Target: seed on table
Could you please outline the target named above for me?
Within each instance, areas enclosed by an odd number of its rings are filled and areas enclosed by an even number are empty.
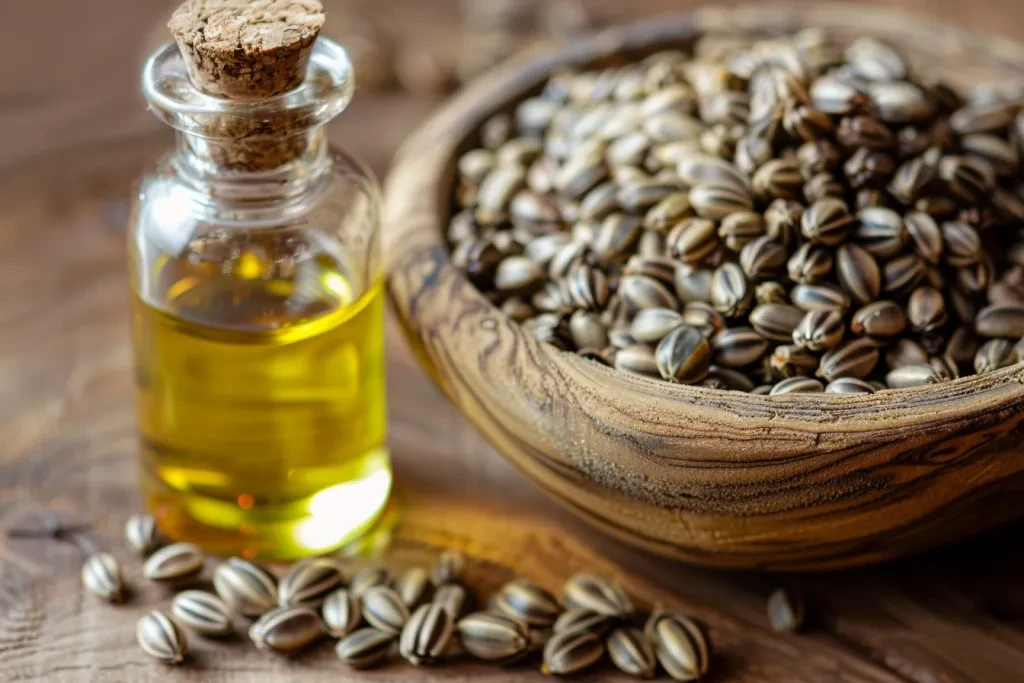
[[[738,252],[749,243],[765,234],[764,220],[760,214],[752,211],[740,211],[726,216],[721,222],[718,228],[718,235],[722,242],[728,249]]]
[[[621,278],[618,291],[623,303],[629,311],[637,311],[648,308],[665,308],[678,309],[678,301],[665,285],[651,277],[640,275],[629,275]]]
[[[850,308],[851,299],[845,292],[836,287],[827,284],[815,285],[797,284],[790,292],[791,301],[797,307],[805,311],[826,310],[833,309],[845,312]]]
[[[775,281],[766,281],[758,284],[755,289],[755,300],[759,305],[770,304],[787,304],[789,300],[787,289],[779,282]]]
[[[452,636],[453,628],[452,619],[442,606],[434,603],[426,603],[417,608],[403,627],[399,641],[399,654],[416,666],[432,663],[444,653]]]
[[[796,376],[781,380],[773,386],[769,394],[773,396],[778,395],[798,393],[820,393],[824,392],[825,386],[819,381],[811,378],[800,376]]]
[[[628,675],[638,678],[645,679],[653,678],[657,667],[657,661],[653,648],[639,628],[623,627],[614,630],[607,638],[606,647],[610,658],[617,668]]]
[[[712,303],[717,311],[727,317],[738,317],[748,312],[753,302],[753,289],[741,267],[735,263],[726,263],[715,270],[712,276],[710,291]]]
[[[579,672],[596,663],[603,655],[605,650],[603,642],[596,634],[586,630],[562,631],[554,634],[544,647],[541,671],[546,675],[570,676]]]
[[[344,579],[340,566],[332,560],[325,558],[312,558],[295,564],[280,582],[278,589],[278,602],[280,606],[293,606],[300,605],[319,607],[327,595],[342,586]]]
[[[781,341],[788,341],[793,338],[794,332],[805,316],[804,312],[795,306],[784,304],[761,304],[754,308],[749,315],[749,320],[752,327],[763,337],[770,340]]]
[[[563,591],[563,603],[567,609],[586,609],[602,614],[614,617],[630,617],[634,611],[632,602],[623,590],[614,583],[594,575],[581,573],[570,578],[565,585]]]
[[[249,617],[257,617],[270,610],[278,604],[277,582],[273,575],[266,569],[252,562],[239,558],[231,558],[214,568],[213,581],[215,590],[231,611]]]
[[[125,537],[128,544],[140,554],[147,555],[160,547],[161,541],[154,518],[147,514],[137,514],[129,517],[125,525]]]
[[[856,338],[826,352],[822,358],[817,374],[830,382],[841,377],[852,377],[863,379],[871,373],[879,359],[879,350],[873,341],[868,338]]]
[[[290,654],[306,647],[325,635],[324,627],[317,613],[309,607],[296,605],[278,607],[262,615],[250,628],[248,634],[250,638],[259,649],[270,650],[283,654]]]
[[[932,331],[945,325],[947,321],[945,302],[942,293],[933,287],[925,286],[920,286],[913,291],[907,305],[907,317],[913,330],[920,333]]]
[[[833,266],[833,256],[827,248],[807,241],[797,249],[789,258],[787,264],[787,272],[791,280],[800,284],[820,284],[831,273]]]
[[[670,332],[684,323],[683,316],[675,310],[664,308],[641,309],[635,316],[631,325],[632,335],[637,342],[656,343],[660,341]]]
[[[780,277],[785,273],[787,260],[789,255],[785,247],[766,235],[755,239],[741,249],[739,259],[741,268],[750,280],[756,281]]]
[[[554,596],[539,585],[527,580],[517,580],[504,585],[493,598],[494,605],[500,612],[523,622],[531,629],[550,627],[558,617],[562,610]]]
[[[366,669],[381,663],[390,655],[391,648],[396,636],[392,634],[383,632],[373,628],[364,628],[353,632],[341,639],[335,647],[335,651],[339,659],[345,664],[355,669]]]
[[[837,245],[845,239],[847,234],[854,227],[854,221],[845,202],[839,199],[831,197],[826,197],[815,202],[804,212],[801,221],[801,232],[809,241],[829,246]]]
[[[579,629],[588,630],[600,636],[604,635],[612,625],[614,618],[608,615],[599,613],[585,608],[579,608],[566,610],[557,618],[553,625],[553,631],[557,633]]]
[[[926,269],[925,264],[916,254],[908,253],[888,261],[883,268],[883,291],[890,296],[902,296],[913,290],[925,276]]]
[[[530,637],[526,625],[520,621],[503,614],[488,612],[477,612],[463,618],[457,622],[456,627],[463,649],[472,656],[486,661],[507,662],[514,661],[526,653],[530,643]]]
[[[321,608],[321,614],[323,622],[329,635],[336,638],[342,638],[353,632],[358,626],[362,618],[359,597],[346,588],[340,588],[328,595],[325,599]]]
[[[468,602],[468,592],[461,584],[455,583],[447,583],[436,588],[432,601],[442,606],[449,614],[454,622],[460,618],[465,610]]]
[[[834,348],[842,341],[845,331],[845,326],[842,312],[836,309],[821,309],[823,310],[810,311],[803,315],[800,321],[791,334],[792,342],[798,346],[806,348],[811,351],[824,351]]]
[[[769,342],[751,327],[735,327],[723,330],[712,337],[710,343],[713,354],[713,359],[716,364],[731,368],[745,367],[752,364],[764,356],[768,349]]]
[[[1019,338],[1024,337],[1024,305],[1014,305],[1001,304],[987,306],[979,311],[975,319],[975,328],[978,334],[985,337]]]
[[[116,559],[108,553],[98,552],[90,555],[82,566],[81,579],[84,586],[90,593],[111,602],[120,602],[124,596],[124,587],[121,569]]]
[[[836,252],[836,272],[840,286],[850,295],[853,300],[861,304],[866,304],[874,301],[878,298],[882,285],[881,272],[875,259],[863,248],[855,244],[848,243],[839,246]]]
[[[183,661],[188,651],[186,634],[172,619],[162,612],[158,611],[153,611],[138,620],[136,627],[136,638],[142,650],[147,654],[165,663],[173,665],[179,664]]]
[[[749,192],[738,188],[732,185],[706,184],[700,184],[691,189],[689,195],[690,204],[696,214],[701,217],[714,220],[722,219],[737,211],[749,211],[753,209],[753,199]]]
[[[713,271],[709,269],[695,268],[688,266],[679,266],[674,273],[674,291],[679,301],[685,304],[693,302],[710,302],[710,294]]]
[[[769,597],[767,603],[767,611],[769,623],[773,631],[792,633],[798,631],[804,622],[806,608],[802,598],[785,589],[780,588],[774,591]]]
[[[407,607],[411,610],[415,608],[425,601],[432,588],[431,580],[428,571],[421,567],[410,567],[399,574],[394,581],[394,588]]]
[[[409,611],[399,595],[392,588],[382,585],[368,587],[360,596],[363,617],[368,624],[379,630],[397,635],[409,617]]]
[[[692,217],[683,220],[671,229],[666,238],[666,246],[670,255],[687,264],[699,264],[720,246],[715,223],[708,219]]]
[[[678,613],[659,612],[651,615],[646,624],[644,631],[655,652],[658,661],[672,679],[679,681],[693,681],[698,680],[707,674],[710,662],[710,649],[703,633],[694,621]]]
[[[930,364],[921,364],[917,365],[908,365],[891,370],[886,376],[886,383],[890,389],[900,389],[938,383],[941,379]]]
[[[617,370],[629,373],[653,377],[661,376],[654,351],[647,344],[633,344],[622,347],[615,355],[613,367]]]
[[[857,215],[858,224],[853,230],[851,236],[853,240],[877,258],[882,259],[892,258],[901,252],[906,243],[908,236],[904,222],[900,215],[891,209],[883,207],[869,207],[858,210]]]
[[[867,336],[882,341],[895,337],[903,332],[907,324],[906,316],[902,307],[891,301],[884,300],[868,304],[855,312],[851,320],[850,329],[854,334]]]
[[[829,383],[825,388],[825,393],[854,394],[873,394],[876,390],[874,386],[868,382],[860,379],[849,377],[837,379]]]
[[[1006,339],[993,339],[984,343],[978,350],[974,359],[974,370],[980,375],[989,373],[999,369],[1013,365],[1018,362],[1018,351],[1015,345]]]
[[[665,380],[686,384],[698,383],[707,373],[711,357],[711,351],[707,341],[700,331],[686,325],[681,325],[665,336],[656,349],[655,356],[659,373]]]
[[[150,580],[162,582],[175,582],[189,580],[197,576],[203,568],[204,558],[200,549],[195,545],[188,543],[176,543],[156,551],[143,565],[143,576]]]
[[[233,626],[228,607],[223,600],[209,592],[200,590],[188,590],[175,595],[171,605],[171,613],[183,626],[204,636],[213,637],[224,636],[233,632]]]

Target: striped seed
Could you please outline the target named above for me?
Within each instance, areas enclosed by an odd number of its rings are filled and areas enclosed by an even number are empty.
[[[658,377],[660,373],[654,351],[647,344],[634,344],[624,346],[615,354],[614,363],[614,368],[624,372],[653,377]]]
[[[532,337],[536,342],[551,344],[562,350],[568,350],[572,343],[572,334],[564,314],[552,313],[543,313],[522,323],[523,332]]]
[[[639,311],[632,321],[631,330],[633,338],[638,342],[651,343],[656,343],[660,341],[670,332],[684,323],[683,315],[674,310],[665,308],[652,308]]]
[[[147,514],[137,514],[129,517],[125,525],[125,538],[129,545],[140,554],[147,555],[160,547],[161,540],[154,518]]]
[[[639,218],[621,213],[613,213],[604,219],[593,240],[592,248],[599,265],[606,266],[628,257],[642,234],[641,222]]]
[[[888,82],[906,78],[908,74],[908,67],[902,56],[891,46],[874,37],[862,37],[853,41],[845,50],[845,57],[855,72],[861,77],[870,81]]]
[[[753,289],[744,272],[738,264],[732,263],[726,263],[715,270],[712,276],[710,290],[710,297],[715,309],[727,317],[737,317],[745,314],[751,307],[753,300]]]
[[[768,359],[768,365],[773,376],[778,379],[785,379],[793,377],[812,375],[819,366],[819,359],[817,355],[802,347],[795,345],[780,345],[775,348]]]
[[[815,202],[804,212],[801,221],[801,233],[809,240],[816,243],[827,245],[836,245],[843,241],[855,222],[846,205],[842,200],[830,197],[826,197]]]
[[[806,141],[797,149],[797,159],[802,174],[808,178],[820,173],[831,172],[841,160],[841,152],[833,143],[825,139]]]
[[[920,343],[908,338],[904,338],[899,340],[892,346],[886,350],[885,358],[887,366],[890,370],[912,365],[924,365],[928,364],[929,358],[929,354]]]
[[[716,220],[721,219],[737,211],[749,211],[753,209],[753,199],[749,192],[731,185],[702,184],[694,187],[690,190],[689,199],[694,212],[701,217]]]
[[[728,249],[738,252],[749,243],[765,234],[764,222],[761,215],[752,211],[740,211],[726,216],[721,222],[718,228],[718,235],[722,242]]]
[[[867,304],[877,299],[882,286],[881,272],[876,261],[867,250],[855,244],[849,243],[839,246],[836,252],[836,274],[840,285],[851,297],[855,301],[861,304]]]
[[[944,254],[944,259],[947,264],[955,268],[963,268],[976,263],[981,259],[982,253],[981,239],[976,230],[965,221],[948,221],[941,224],[940,228],[945,249]]]
[[[468,603],[468,593],[465,588],[461,584],[453,583],[448,583],[440,586],[435,590],[433,597],[433,602],[442,605],[452,618],[453,622],[461,617]]]
[[[865,338],[856,338],[826,352],[822,358],[817,374],[830,382],[841,377],[853,377],[862,379],[871,373],[879,359],[879,350],[872,340]]]
[[[378,585],[366,589],[360,597],[362,604],[362,615],[366,622],[379,630],[396,635],[400,633],[409,616],[409,611],[397,592],[388,586]]]
[[[691,210],[688,192],[673,192],[661,200],[647,211],[643,220],[643,225],[647,230],[665,231],[688,215]]]
[[[784,379],[774,385],[769,393],[770,396],[798,393],[820,393],[824,392],[825,386],[819,381],[811,378],[799,376]]]
[[[949,124],[954,131],[962,135],[993,132],[1004,128],[1012,123],[1020,106],[1014,102],[997,102],[990,104],[969,104],[952,113],[949,119]]]
[[[1017,347],[1009,341],[1004,339],[993,339],[984,343],[977,351],[973,362],[975,371],[979,374],[986,374],[1005,367],[1016,364],[1019,360]]]
[[[883,268],[883,290],[888,296],[898,297],[911,292],[922,280],[926,273],[925,263],[915,253],[908,253],[888,261]]]
[[[860,115],[842,117],[836,132],[836,140],[840,145],[848,150],[860,148],[883,150],[891,148],[895,144],[895,139],[889,127],[884,123],[870,116]]]
[[[458,161],[457,167],[462,180],[474,185],[479,185],[490,171],[494,168],[496,161],[494,152],[484,149],[474,149],[462,155]]]
[[[842,341],[845,331],[845,326],[842,312],[835,309],[816,310],[805,313],[793,331],[791,336],[794,344],[812,351],[824,351],[834,348]]]
[[[788,199],[795,200],[801,197],[804,180],[796,159],[783,158],[770,160],[755,171],[751,181],[751,186],[755,197],[761,201],[767,202],[776,199]]]
[[[406,606],[412,611],[425,601],[431,590],[432,584],[427,570],[421,567],[410,567],[398,575],[394,582],[394,588]]]
[[[906,365],[887,372],[886,383],[890,389],[901,389],[938,383],[942,381],[930,364]]]
[[[368,589],[373,586],[380,585],[388,585],[390,578],[388,571],[382,567],[367,567],[357,572],[351,579],[348,588],[353,595],[360,596]],[[442,561],[440,559],[433,572],[433,577],[435,585],[440,585],[438,567]],[[446,553],[450,551],[441,554],[443,559]]]
[[[161,582],[174,582],[191,580],[201,572],[204,562],[202,551],[195,545],[188,543],[176,543],[156,551],[143,565],[143,574],[146,579]]]
[[[904,309],[894,302],[890,301],[878,301],[869,304],[857,310],[852,317],[850,326],[851,332],[857,335],[867,336],[880,341],[892,339],[903,332],[907,325],[907,321]]]
[[[579,199],[595,186],[607,177],[608,171],[603,155],[599,153],[591,153],[587,154],[578,154],[568,160],[555,177],[555,186],[558,191],[565,196],[574,199]]]
[[[224,636],[233,632],[233,626],[228,607],[224,601],[211,593],[200,590],[187,590],[176,595],[172,602],[170,610],[173,617],[185,627],[203,636],[212,637]]]
[[[520,621],[503,614],[488,612],[478,612],[469,615],[458,621],[455,627],[464,650],[475,658],[487,661],[502,662],[514,661],[526,653],[530,643],[530,637],[526,625]]]
[[[711,220],[704,218],[687,218],[682,221],[672,228],[667,237],[666,245],[671,255],[686,264],[698,264],[705,260],[720,244],[716,224]]]
[[[890,124],[897,124],[927,121],[934,113],[934,105],[922,89],[918,85],[905,81],[893,81],[884,83],[875,83],[868,87],[868,94],[873,103],[876,114],[880,120]]]
[[[854,87],[831,75],[818,77],[810,86],[809,93],[811,101],[817,109],[827,114],[838,115],[844,115],[859,107],[865,97]]]
[[[749,327],[734,327],[723,330],[712,337],[710,342],[715,363],[729,368],[739,368],[753,364],[767,353],[768,347],[768,341],[753,329]]]
[[[737,169],[748,175],[752,174],[772,158],[773,152],[771,143],[762,136],[748,134],[737,142],[734,158],[734,163]]]
[[[558,232],[538,236],[527,243],[524,248],[524,255],[532,261],[543,267],[548,265],[554,257],[564,246],[570,242],[570,237],[565,233]]]
[[[741,268],[750,280],[755,281],[770,279],[782,276],[785,272],[789,255],[785,247],[767,236],[762,236],[750,242],[740,250],[739,260]]]
[[[980,203],[985,202],[996,183],[995,173],[987,163],[980,159],[968,156],[946,156],[940,160],[938,168],[938,175],[945,183],[947,191],[955,198],[965,202]]]
[[[678,176],[685,186],[692,188],[704,184],[709,184],[715,186],[728,186],[739,192],[749,189],[749,184],[744,174],[731,163],[718,157],[700,153],[693,153],[685,156],[678,162],[676,169]]]
[[[232,611],[247,617],[257,617],[270,610],[278,604],[278,596],[277,581],[268,570],[252,562],[239,558],[231,558],[214,568],[213,582],[216,592]]]
[[[925,262],[931,265],[939,265],[945,246],[943,234],[935,220],[929,214],[914,211],[905,215],[903,219],[914,253]]]
[[[677,262],[670,258],[662,256],[647,256],[633,255],[626,263],[622,270],[622,275],[642,275],[650,277],[670,288],[674,286],[678,266]]]
[[[434,603],[428,603],[420,606],[410,617],[402,629],[399,641],[399,651],[402,657],[417,666],[434,662],[445,652],[453,633],[453,625],[451,617],[442,606]]]
[[[904,204],[908,205],[914,203],[935,180],[937,176],[937,171],[934,165],[929,163],[922,157],[916,157],[903,163],[896,172],[888,188],[891,195]]]
[[[181,663],[184,659],[188,651],[186,634],[172,619],[162,612],[158,611],[153,611],[138,620],[136,627],[136,639],[141,649],[147,654],[164,663],[174,665]]]
[[[960,375],[959,370],[956,365],[945,358],[941,356],[932,356],[929,360],[929,364],[941,381],[946,381],[958,378]]]
[[[475,214],[476,218],[480,223],[493,225],[503,222],[508,215],[509,204],[514,196],[525,187],[526,173],[524,168],[516,164],[493,168],[480,185],[477,197]]]
[[[788,341],[793,338],[794,332],[805,316],[802,310],[791,305],[781,304],[763,304],[755,307],[749,315],[749,321],[752,327],[764,338],[776,341]]]
[[[653,648],[639,628],[623,627],[614,630],[607,638],[606,645],[610,658],[617,668],[627,674],[636,678],[647,679],[653,678],[658,664]]]
[[[978,351],[981,343],[979,339],[972,330],[966,327],[959,327],[951,333],[943,355],[949,362],[960,370],[973,366]]]
[[[553,632],[558,633],[575,630],[588,630],[600,636],[604,635],[612,625],[614,618],[608,615],[595,612],[584,608],[568,609],[560,615],[553,624]]]
[[[524,256],[510,256],[505,258],[498,264],[494,278],[494,284],[497,290],[502,292],[517,293],[527,292],[536,288],[543,282],[544,272],[541,266]]]
[[[326,596],[321,609],[321,616],[329,636],[336,638],[343,638],[356,630],[362,618],[359,597],[347,589],[341,588]]]
[[[600,270],[589,266],[580,266],[571,271],[566,280],[567,289],[571,302],[578,308],[588,310],[600,310],[604,308],[610,295],[609,286],[606,275]]]
[[[589,574],[577,574],[569,579],[563,589],[563,603],[567,609],[586,609],[602,614],[614,617],[627,617],[633,614],[634,608],[630,599],[620,587],[611,581]]]
[[[779,199],[772,202],[764,212],[766,234],[778,242],[788,246],[794,243],[799,232],[804,210],[803,205],[797,202]]]
[[[913,291],[907,305],[907,317],[913,330],[919,333],[932,331],[945,325],[947,321],[947,317],[944,297],[940,291],[930,286],[920,286]]]
[[[873,394],[877,390],[871,384],[861,379],[847,377],[837,379],[829,383],[825,388],[825,393],[856,394]]]
[[[836,287],[827,284],[817,285],[798,284],[791,289],[790,296],[793,304],[804,311],[837,309],[844,312],[850,308],[851,302],[850,297],[844,292]]]
[[[513,221],[520,222],[535,230],[542,226],[557,226],[561,221],[561,216],[556,202],[550,198],[527,190],[522,190],[511,199],[509,212]]]
[[[830,172],[821,172],[810,177],[804,185],[803,190],[804,197],[806,201],[812,204],[827,198],[842,200],[846,195],[846,187]]]
[[[1018,339],[1024,336],[1024,305],[1016,304],[999,304],[988,306],[980,310],[975,319],[975,328],[978,334],[984,337],[996,337]]]
[[[662,201],[672,195],[679,192],[678,181],[665,182],[654,179],[626,184],[619,188],[617,196],[618,202],[621,208],[630,212],[643,212],[657,205]]]
[[[280,606],[295,606],[300,605],[318,607],[328,595],[343,585],[344,578],[338,563],[326,558],[313,558],[295,564],[281,581],[278,590],[278,602]]]
[[[789,258],[787,262],[787,272],[791,280],[800,284],[820,284],[832,271],[834,260],[832,254],[827,248],[807,241],[799,247]]]
[[[124,596],[124,585],[120,565],[112,555],[102,552],[98,552],[90,555],[82,566],[81,579],[84,586],[89,592],[103,599],[113,602],[120,602]]]
[[[707,674],[710,662],[710,649],[702,631],[694,621],[678,613],[659,612],[652,615],[646,623],[644,631],[655,652],[658,661],[672,679],[678,681],[695,681]]]
[[[755,289],[755,300],[759,305],[770,304],[784,304],[788,303],[789,299],[787,290],[780,282],[774,281],[760,282]]]
[[[692,384],[701,380],[707,374],[711,356],[710,346],[699,330],[685,325],[681,325],[668,334],[658,345],[655,356],[659,373],[665,380],[686,384]],[[570,597],[567,591],[566,600]]]
[[[577,309],[571,316],[568,324],[573,343],[576,348],[589,348],[600,349],[608,345],[608,337],[607,330],[601,322],[601,318],[598,314]]]
[[[858,224],[852,233],[852,239],[878,259],[889,259],[900,253],[907,241],[907,233],[903,220],[900,215],[891,209],[883,207],[868,207],[859,210],[857,214]]]
[[[792,137],[807,141],[815,141],[827,137],[833,132],[834,126],[830,117],[823,112],[808,105],[791,102],[786,107],[783,118],[783,127]]]
[[[696,302],[710,302],[711,283],[713,271],[709,269],[695,268],[687,266],[683,266],[676,269],[674,273],[674,291],[679,301],[685,304]]]
[[[675,297],[664,284],[650,277],[642,275],[628,275],[621,279],[618,292],[621,299],[626,308],[631,311],[637,311],[647,308],[669,308],[674,309],[678,308],[678,302]]]
[[[279,607],[268,612],[253,623],[249,630],[249,637],[259,649],[271,650],[283,654],[290,654],[308,646],[324,635],[324,628],[319,616],[311,607],[297,605]]]
[[[593,633],[585,630],[564,631],[554,634],[544,647],[541,671],[546,675],[570,676],[579,672],[596,663],[603,655],[605,650],[604,645],[600,638]]]
[[[709,304],[701,301],[686,303],[682,313],[682,319],[683,323],[699,330],[706,338],[710,339],[716,334],[725,329],[726,323],[725,318]]]
[[[562,610],[554,596],[539,585],[526,580],[517,580],[504,585],[493,598],[494,604],[499,611],[524,623],[531,628],[547,628],[551,626],[560,614]]]
[[[364,628],[353,632],[341,639],[335,647],[335,651],[339,659],[345,664],[354,669],[367,669],[383,662],[390,654],[391,648],[395,638],[393,634],[380,631],[373,628]]]

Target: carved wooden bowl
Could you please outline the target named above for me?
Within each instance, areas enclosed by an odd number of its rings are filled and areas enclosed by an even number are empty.
[[[920,551],[970,534],[1024,513],[1024,364],[981,377],[968,377],[940,385],[864,396],[824,395],[762,396],[677,385],[621,373],[536,342],[484,298],[450,262],[443,234],[452,210],[454,167],[459,154],[474,145],[477,128],[491,115],[534,93],[558,66],[598,64],[610,55],[643,55],[665,47],[685,47],[702,31],[727,29],[769,34],[820,25],[838,36],[877,35],[903,46],[914,63],[939,68],[945,78],[964,87],[1024,77],[1024,49],[1005,41],[974,35],[922,18],[830,4],[822,7],[754,6],[667,17],[611,30],[537,59],[510,64],[459,95],[415,134],[400,152],[386,190],[385,247],[390,295],[399,318],[424,367],[469,420],[534,482],[584,518],[625,541],[666,556],[717,567],[814,570],[870,563]]]

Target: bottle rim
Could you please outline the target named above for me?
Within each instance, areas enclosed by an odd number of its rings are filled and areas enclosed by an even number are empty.
[[[241,100],[215,97],[202,92],[190,81],[184,59],[176,43],[168,43],[153,51],[142,69],[141,88],[152,112],[163,122],[184,133],[212,139],[231,139],[255,134],[278,135],[300,132],[326,123],[345,110],[354,95],[355,81],[351,60],[343,46],[321,36],[314,45],[304,81],[293,90],[263,99]]]

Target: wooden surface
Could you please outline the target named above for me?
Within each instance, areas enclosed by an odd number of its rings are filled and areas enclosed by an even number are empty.
[[[587,65],[609,54],[649,53],[688,45],[697,32],[723,27],[787,34],[809,25],[825,27],[838,40],[851,41],[865,32],[904,44],[914,64],[950,65],[950,78],[968,71],[995,82],[1024,77],[1024,49],[989,52],[985,40],[941,32],[947,42],[936,42],[932,26],[909,26],[883,12],[837,13],[825,6],[796,15],[762,8],[675,15],[612,29],[539,59],[517,61],[482,79],[421,127],[401,149],[386,187],[385,242],[390,294],[409,336],[445,391],[474,425],[530,478],[573,511],[622,540],[669,557],[715,567],[817,570],[868,564],[929,549],[1019,516],[1024,511],[1017,494],[1024,489],[1024,460],[1017,457],[1024,432],[1024,365],[927,387],[862,396],[830,395],[761,396],[680,385],[616,371],[538,342],[488,301],[451,262],[445,241],[457,162],[487,119],[537,90],[547,76],[569,65]]]
[[[130,180],[142,163],[167,146],[167,133],[145,112],[135,92],[138,58],[172,3],[96,0],[86,3],[7,3],[0,26],[0,350],[0,531],[23,525],[41,508],[90,525],[90,537],[119,556],[137,589],[129,604],[115,608],[99,604],[78,589],[80,554],[70,546],[22,539],[0,539],[0,681],[441,681],[541,681],[532,671],[463,665],[439,671],[397,667],[355,676],[339,665],[326,645],[296,663],[255,652],[241,639],[218,645],[197,642],[192,665],[172,672],[146,659],[133,644],[134,619],[148,608],[166,604],[167,594],[136,581],[140,565],[120,545],[121,524],[137,504],[126,286],[122,243]],[[399,485],[390,562],[401,563],[431,558],[439,546],[459,545],[472,555],[475,581],[484,589],[520,572],[556,589],[568,574],[585,567],[619,575],[644,601],[660,600],[691,611],[708,625],[716,651],[711,682],[806,683],[1013,683],[1024,680],[1024,524],[1019,523],[945,550],[883,567],[828,575],[778,577],[699,570],[637,552],[577,523],[498,455],[458,416],[419,370],[397,334],[390,335],[391,439]],[[382,171],[396,146],[436,103],[388,95],[360,98],[331,135]],[[779,582],[802,588],[812,599],[816,625],[804,636],[772,636],[763,619],[763,599]],[[978,28],[1024,36],[1024,26],[1012,23],[1014,0],[986,3],[918,0],[905,3]],[[418,39],[443,40],[454,3],[408,0],[381,7]],[[626,3],[603,2],[610,11],[649,12],[670,3],[636,0]],[[585,679],[614,680],[604,669]],[[40,44],[62,46],[41,56]]]

